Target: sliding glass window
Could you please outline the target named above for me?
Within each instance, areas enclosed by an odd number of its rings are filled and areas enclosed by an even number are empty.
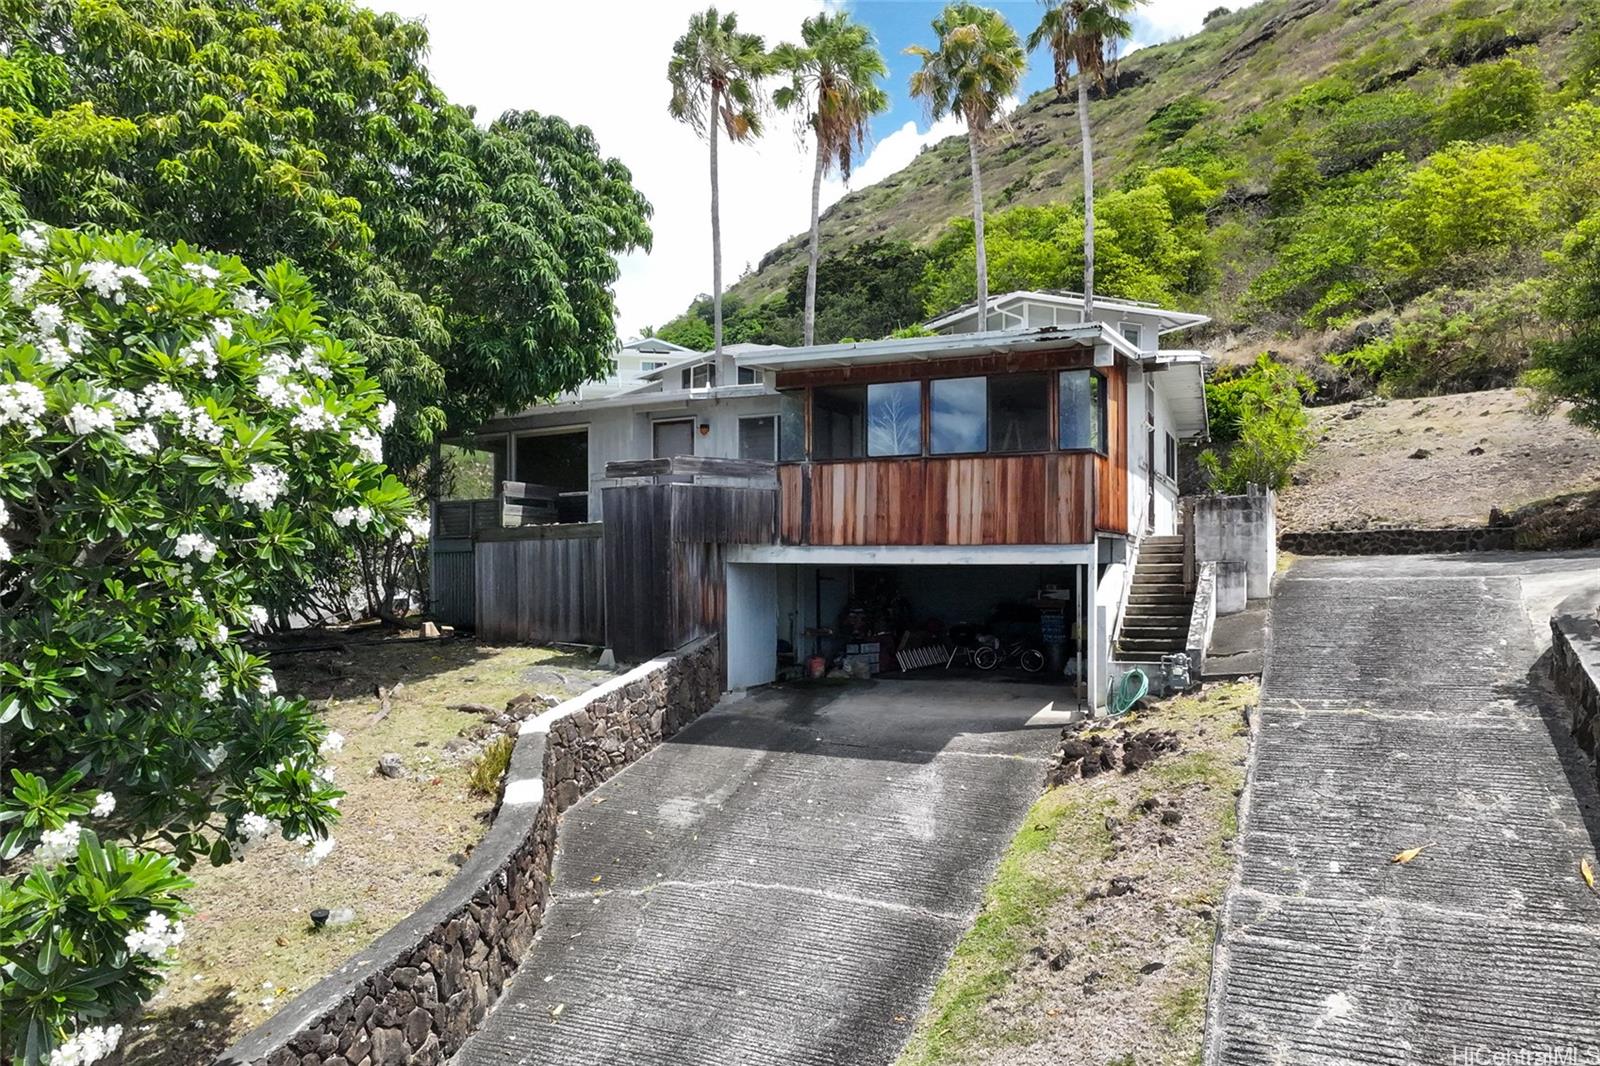
[[[868,419],[867,438],[867,455],[874,457],[918,455],[922,452],[922,434],[921,383],[916,380],[868,385],[866,389]]]
[[[1090,450],[1105,453],[1107,444],[1107,434],[1104,379],[1098,373],[1091,370],[1067,370],[1059,374],[1059,446],[1064,450]]]
[[[981,453],[988,449],[988,429],[989,415],[987,378],[979,377],[933,380],[930,387],[929,452],[933,454]]]
[[[800,462],[805,460],[806,392],[802,389],[779,391],[779,450],[778,459],[782,462]]]
[[[1027,373],[997,376],[988,379],[988,451],[995,453],[1012,453],[1046,451],[1050,448],[1049,406],[1049,375],[1045,373]]]

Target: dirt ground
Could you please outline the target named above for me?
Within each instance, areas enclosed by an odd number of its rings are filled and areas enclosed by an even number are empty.
[[[1491,508],[1506,510],[1600,484],[1600,435],[1572,424],[1560,410],[1544,416],[1530,410],[1528,393],[1518,389],[1497,390],[1404,400],[1367,399],[1315,409],[1311,417],[1316,446],[1294,473],[1294,484],[1282,494],[1279,505],[1280,529],[1296,531],[1390,525],[1437,527],[1485,525]]]
[[[343,749],[331,757],[337,786],[345,791],[333,852],[314,869],[304,865],[304,850],[277,838],[261,845],[240,862],[216,869],[202,864],[190,872],[196,884],[185,896],[195,909],[165,985],[140,1021],[129,1027],[125,1063],[143,1066],[198,1066],[363,947],[441,888],[485,830],[493,799],[468,792],[467,777],[480,745],[458,735],[489,730],[479,717],[445,706],[470,701],[499,707],[521,691],[566,698],[611,675],[593,668],[593,657],[546,648],[490,647],[465,639],[436,642],[397,638],[371,645],[375,631],[311,636],[289,647],[345,642],[342,648],[272,654],[280,690],[320,701],[330,726],[345,736]],[[355,919],[340,927],[314,931],[307,915],[316,907],[353,909]],[[403,756],[406,771],[396,779],[375,774],[378,758],[389,751]],[[379,684],[392,691],[390,713],[377,722]]]
[[[1255,682],[1209,685],[1198,695],[1167,699],[1098,731],[1103,735],[1150,730],[1175,733],[1180,748],[1131,773],[1107,772],[1051,788],[1034,806],[997,873],[979,917],[955,953],[899,1065],[1003,1063],[1007,1066],[1054,1066],[1059,1063],[1126,1064],[1188,1064],[1200,1058],[1216,911],[1232,868],[1238,790],[1242,787],[1248,732],[1242,712],[1257,700]]]

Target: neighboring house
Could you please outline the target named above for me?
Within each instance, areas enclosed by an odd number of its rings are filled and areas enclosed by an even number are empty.
[[[633,339],[623,345],[615,357],[616,369],[614,377],[629,380],[638,379],[642,374],[658,369],[673,360],[692,353],[692,349],[653,337]]]
[[[608,463],[675,456],[776,460],[760,490],[775,493],[765,533],[747,530],[695,558],[694,580],[703,586],[704,611],[723,634],[727,684],[737,688],[774,680],[782,647],[797,660],[841,651],[840,619],[894,613],[897,618],[983,624],[1017,606],[1055,615],[1055,664],[1102,703],[1120,615],[1140,542],[1178,532],[1177,441],[1203,438],[1207,432],[1202,353],[1160,346],[1163,335],[1204,322],[1204,317],[1123,301],[1097,301],[1095,322],[1081,323],[1081,299],[1070,293],[1007,293],[990,300],[990,329],[977,333],[975,307],[930,321],[936,336],[792,348],[733,344],[718,359],[708,353],[682,353],[612,395],[574,398],[485,422],[472,446],[492,456],[497,481],[530,482],[559,490],[560,520],[600,522],[591,535],[609,539],[605,559],[634,558],[655,544],[623,545],[620,538],[642,536],[629,509],[629,533],[605,525],[607,489],[631,483],[607,476]],[[499,524],[495,507],[462,516],[459,503],[442,500],[435,510],[435,544],[456,552],[474,529]],[[604,607],[607,618],[634,617],[649,599],[626,584],[612,587]],[[618,656],[653,654],[634,633]],[[533,586],[511,591],[512,599],[541,595]],[[434,598],[448,598],[435,568]]]

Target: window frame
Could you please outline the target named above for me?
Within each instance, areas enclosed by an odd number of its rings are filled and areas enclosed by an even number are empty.
[[[994,375],[976,374],[924,379],[926,388],[922,391],[925,413],[925,426],[926,446],[922,456],[928,458],[942,458],[993,454],[990,449],[989,378]],[[934,388],[937,383],[945,381],[968,381],[972,380],[982,381],[984,394],[983,401],[983,448],[976,450],[934,451]],[[907,456],[897,456],[891,458],[903,458]]]
[[[1110,454],[1108,403],[1109,379],[1099,368],[1093,367],[1063,368],[1056,372],[1055,394],[1056,414],[1054,431],[1056,450],[1064,453],[1091,454],[1107,458]],[[1086,374],[1092,379],[1098,379],[1098,386],[1091,390],[1091,409],[1095,417],[1099,440],[1099,444],[1086,446],[1068,445],[1062,441],[1062,420],[1064,412],[1061,406],[1061,383],[1066,374]],[[1092,400],[1097,395],[1099,401],[1097,405]]]
[[[771,455],[764,458],[777,463],[781,447],[782,417],[778,412],[763,414],[755,414],[739,416],[736,423],[735,447],[741,460],[748,458],[744,454],[744,423],[760,420],[771,420],[773,426]]]
[[[1144,327],[1141,323],[1130,321],[1120,321],[1117,326],[1119,332],[1130,344],[1141,352],[1145,351],[1142,341]],[[1128,332],[1130,328],[1134,331],[1135,336],[1130,336]]]
[[[657,454],[657,431],[660,426],[669,424],[686,423],[690,426],[690,456],[697,454],[695,450],[695,439],[697,435],[697,421],[696,417],[671,416],[673,417],[654,418],[650,419],[651,431],[651,459],[672,458]]]
[[[1177,481],[1177,438],[1169,431],[1164,431],[1164,447],[1163,476],[1171,483],[1175,485]]]

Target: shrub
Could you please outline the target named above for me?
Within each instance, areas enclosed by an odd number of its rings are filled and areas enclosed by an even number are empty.
[[[1452,29],[1442,44],[1435,49],[1440,58],[1459,65],[1465,65],[1503,53],[1516,41],[1509,24],[1502,16],[1458,18],[1452,19]]]
[[[1516,57],[1474,66],[1465,71],[1462,83],[1445,100],[1438,119],[1439,136],[1442,141],[1474,140],[1531,129],[1537,122],[1543,103],[1543,90],[1539,72],[1526,57]]]
[[[1210,23],[1219,18],[1224,17],[1232,13],[1228,7],[1224,6],[1213,7],[1204,17],[1202,24],[1205,25]]]
[[[1361,374],[1388,395],[1414,395],[1493,388],[1511,384],[1531,362],[1535,347],[1548,337],[1549,328],[1539,312],[1539,281],[1530,280],[1507,286],[1466,291],[1447,288],[1432,291],[1412,301],[1394,321],[1389,335],[1373,338],[1345,352],[1329,355],[1330,364]]]
[[[1238,435],[1223,453],[1208,448],[1200,457],[1200,464],[1216,490],[1228,494],[1244,493],[1250,485],[1280,491],[1287,483],[1292,467],[1303,458],[1310,445],[1308,422],[1303,405],[1302,391],[1310,388],[1309,380],[1263,354],[1248,371],[1235,379],[1227,400],[1237,415]],[[1211,403],[1211,392],[1216,386],[1208,386],[1208,407]]]
[[[1215,110],[1215,105],[1196,95],[1185,95],[1177,98],[1157,108],[1146,121],[1146,131],[1141,140],[1159,147],[1164,147],[1177,141]]]
[[[1322,131],[1319,153],[1325,173],[1334,176],[1372,167],[1387,154],[1398,153],[1415,157],[1424,153],[1427,146],[1426,133],[1434,122],[1434,109],[1427,99],[1410,90],[1390,90],[1356,96],[1338,108]]]
[[[505,734],[499,734],[488,742],[477,756],[469,773],[468,784],[471,791],[480,795],[494,797],[498,796],[515,747],[515,738]]]
[[[325,330],[306,279],[286,264],[252,275],[237,261],[154,244],[140,237],[32,229],[0,236],[0,273],[10,297],[0,308],[0,571],[0,721],[10,779],[0,790],[0,1028],[0,1049],[14,1061],[34,1064],[66,1044],[65,1057],[90,1062],[116,1042],[106,1023],[153,992],[166,951],[182,937],[181,872],[202,857],[222,865],[273,831],[306,842],[312,861],[326,853],[338,795],[320,766],[325,728],[302,701],[281,698],[267,664],[237,639],[265,621],[256,592],[268,575],[304,570],[306,548],[336,529],[413,530],[410,497],[379,463],[379,435],[393,413],[357,355]]]
[[[1562,401],[1572,404],[1571,418],[1578,423],[1600,431],[1600,214],[1582,220],[1566,238],[1556,257],[1547,311],[1568,330],[1564,338],[1539,347],[1529,381],[1551,402]]]
[[[1303,206],[1322,185],[1322,178],[1315,159],[1310,153],[1300,148],[1288,148],[1278,154],[1268,186],[1268,203],[1273,215],[1289,214]]]
[[[1539,235],[1543,210],[1541,191],[1543,168],[1538,147],[1527,143],[1511,147],[1457,143],[1435,154],[1404,179],[1402,193],[1392,211],[1391,224],[1397,244],[1385,252],[1391,269],[1427,272],[1458,258],[1528,243]]]

